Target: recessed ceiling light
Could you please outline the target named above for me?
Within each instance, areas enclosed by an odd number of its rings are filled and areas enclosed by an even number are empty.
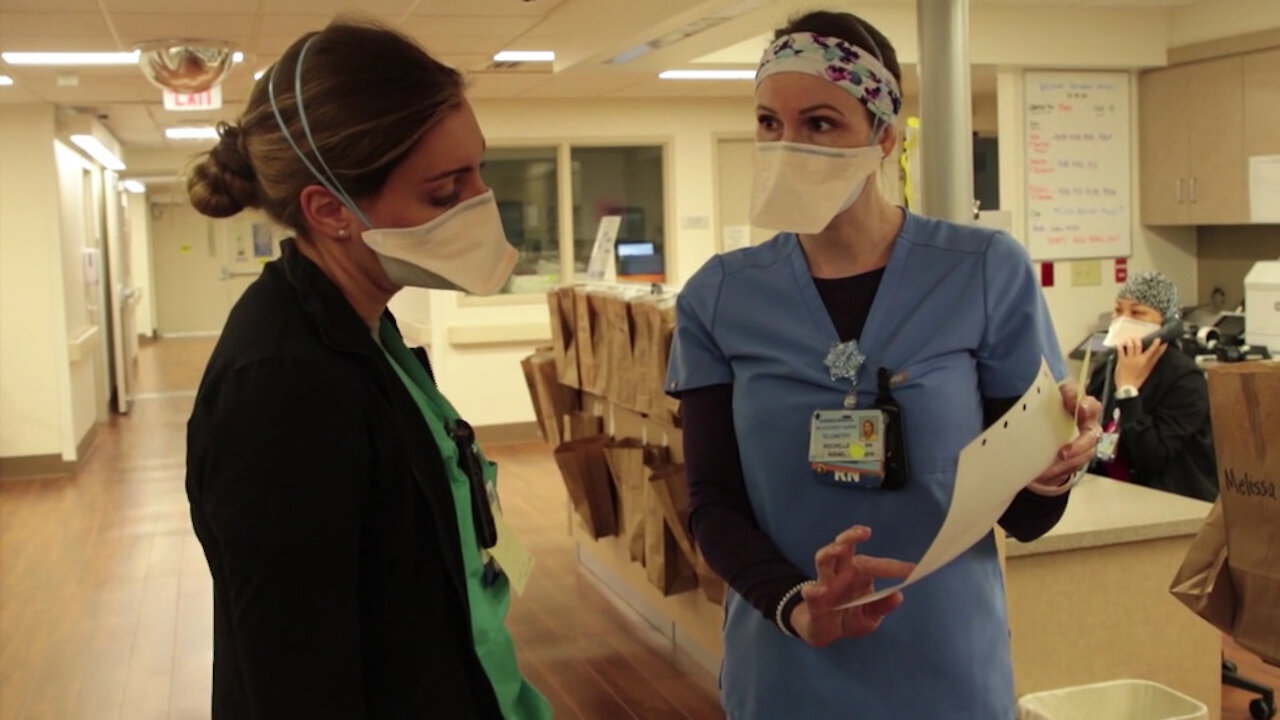
[[[201,126],[197,127],[173,127],[165,129],[165,134],[166,138],[174,140],[217,140],[219,137],[216,127],[210,126]]]
[[[122,182],[122,186],[126,192],[134,194],[141,194],[145,193],[146,189],[145,185],[137,179],[129,179]]]
[[[232,59],[234,63],[240,63],[244,61],[244,52],[237,51],[233,53]]]
[[[660,79],[694,80],[751,80],[755,79],[757,71],[752,69],[708,69],[706,70],[668,70],[659,74]]]
[[[495,62],[553,62],[556,58],[556,54],[552,51],[525,51],[510,50],[499,52],[492,57]]]
[[[62,65],[137,65],[141,54],[134,50],[133,52],[10,52],[0,53],[0,59],[11,65],[57,66]]]
[[[88,134],[75,134],[70,137],[71,141],[100,163],[106,169],[119,172],[127,168],[125,164],[104,144],[98,138]]]
[[[0,86],[10,86],[14,84],[14,80],[10,76],[4,75],[0,75]]]

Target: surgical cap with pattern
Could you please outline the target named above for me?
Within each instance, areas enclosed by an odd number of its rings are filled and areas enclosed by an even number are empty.
[[[1159,272],[1144,272],[1136,275],[1129,279],[1121,289],[1117,298],[1130,299],[1159,311],[1163,315],[1166,322],[1180,318],[1181,312],[1177,287],[1167,276]]]

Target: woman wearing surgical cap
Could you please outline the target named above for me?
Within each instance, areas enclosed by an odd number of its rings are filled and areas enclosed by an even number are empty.
[[[1203,374],[1190,357],[1158,339],[1143,349],[1143,338],[1160,330],[1166,322],[1180,318],[1177,288],[1164,274],[1153,272],[1136,275],[1122,287],[1116,298],[1109,336],[1116,340],[1114,369],[1109,384],[1113,390],[1106,394],[1108,365],[1101,366],[1091,377],[1090,390],[1105,401],[1105,432],[1098,445],[1096,470],[1108,476],[1211,502],[1217,496],[1216,461],[1213,447],[1207,386]]]
[[[693,533],[709,564],[728,582],[721,682],[723,706],[733,720],[788,718],[947,718],[951,720],[1011,720],[1015,710],[1004,594],[994,534],[905,591],[859,607],[840,608],[872,591],[874,582],[902,579],[935,537],[950,504],[959,452],[1033,385],[1045,359],[1055,379],[1065,375],[1061,353],[1026,253],[1004,233],[920,217],[888,202],[872,179],[898,141],[901,73],[893,46],[875,27],[847,13],[814,12],[780,29],[761,61],[756,86],[757,137],[752,223],[782,232],[764,244],[712,258],[680,293],[668,390],[681,398]],[[1042,535],[1060,518],[1072,480],[1094,455],[1100,406],[1087,398],[1078,416],[1081,436],[1043,463],[1047,470],[1018,495],[1000,521],[1005,530],[1024,541]],[[874,420],[883,446],[867,451],[857,437],[863,419]],[[1075,412],[1075,390],[1064,386],[1063,405]]]

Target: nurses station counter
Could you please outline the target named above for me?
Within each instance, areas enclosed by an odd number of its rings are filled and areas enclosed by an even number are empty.
[[[1146,679],[1171,687],[1208,705],[1212,719],[1221,717],[1221,633],[1173,598],[1167,589],[1212,504],[1091,474],[1074,489],[1064,517],[1047,535],[1028,544],[1010,540],[1006,544],[1006,582],[1016,691],[1019,695],[1064,687],[1124,678]]]
[[[612,288],[561,288],[549,295],[555,346],[525,360],[526,375],[544,433],[553,444],[571,500],[568,531],[575,538],[582,567],[665,636],[670,645],[716,674],[720,668],[723,585],[701,560],[688,535],[678,412],[661,393],[674,316],[669,298],[638,297]],[[1221,634],[1169,595],[1168,587],[1211,507],[1209,503],[1090,475],[1073,490],[1066,514],[1052,531],[1034,542],[1003,541],[1015,686],[1018,695],[1102,681],[1132,678],[1155,681],[1206,703],[1214,720],[1220,717]],[[637,445],[661,451],[658,465],[636,457],[630,468],[614,454],[632,452]]]

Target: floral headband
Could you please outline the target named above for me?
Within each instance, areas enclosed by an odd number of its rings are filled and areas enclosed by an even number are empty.
[[[901,92],[894,77],[875,56],[840,39],[808,32],[799,32],[780,37],[764,52],[756,77],[757,85],[768,76],[783,72],[797,72],[821,77],[847,90],[873,114],[881,126],[893,124],[897,120],[902,104]]]

